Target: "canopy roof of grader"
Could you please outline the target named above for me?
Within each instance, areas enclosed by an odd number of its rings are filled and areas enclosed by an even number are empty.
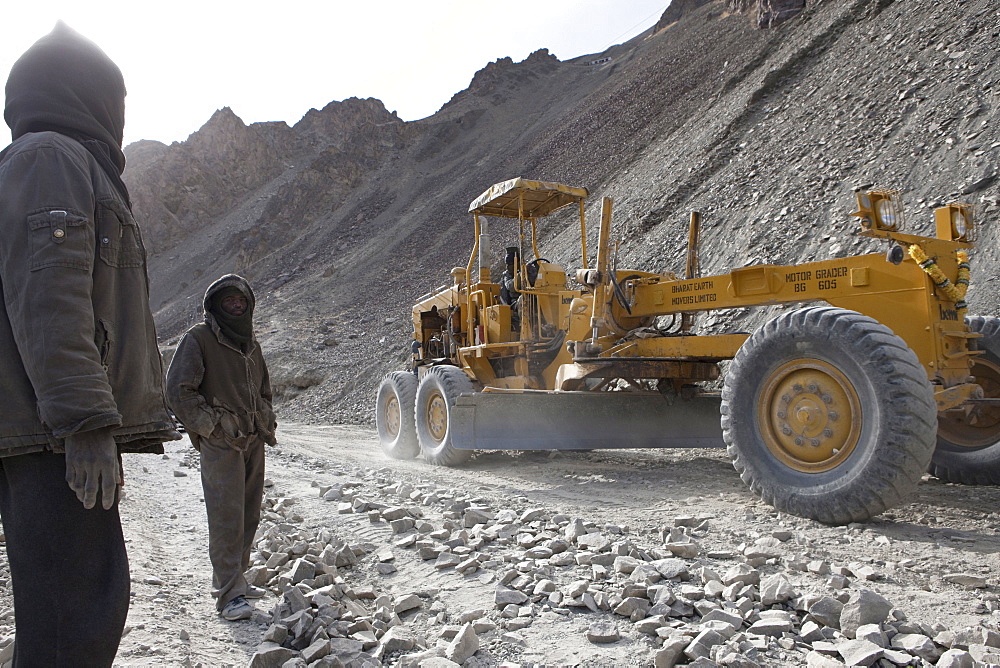
[[[590,194],[586,188],[573,187],[558,183],[529,180],[521,178],[515,178],[494,185],[470,204],[469,213],[500,217],[533,219],[547,215],[567,205],[582,201]],[[519,197],[523,202],[523,210],[519,211]]]

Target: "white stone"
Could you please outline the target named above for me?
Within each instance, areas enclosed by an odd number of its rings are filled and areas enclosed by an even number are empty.
[[[616,626],[612,621],[601,620],[592,623],[589,627],[586,635],[589,641],[593,643],[609,643],[616,642],[620,639],[620,635]]]
[[[986,578],[972,574],[962,573],[948,573],[942,577],[948,582],[962,586],[972,588],[987,588],[987,583]]]
[[[479,639],[475,632],[472,624],[466,623],[462,628],[455,638],[448,646],[445,652],[445,658],[460,665],[464,663],[477,652],[480,646]]]
[[[873,664],[881,658],[883,653],[883,649],[877,645],[865,640],[849,640],[838,645],[837,649],[843,658],[845,663],[852,666],[869,666]]]

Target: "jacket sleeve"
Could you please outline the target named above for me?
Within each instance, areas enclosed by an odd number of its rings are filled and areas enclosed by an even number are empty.
[[[270,382],[268,368],[265,361],[264,363],[262,359],[262,371],[261,396],[264,400],[269,408],[271,408],[273,404],[273,395]]]
[[[89,165],[85,159],[50,144],[11,155],[0,168],[0,275],[7,312],[21,362],[35,392],[39,417],[57,439],[93,429],[118,426],[122,423],[95,336],[95,318],[92,298],[94,261],[96,256],[95,199]]]
[[[273,395],[269,377],[269,370],[262,357],[262,372],[261,395],[266,410],[265,419],[267,423],[264,427],[265,433],[265,441],[270,445],[276,445],[275,433],[277,425],[276,417],[273,408]]]
[[[205,438],[210,436],[218,422],[218,417],[199,391],[205,372],[204,358],[198,341],[192,334],[186,333],[179,343],[167,372],[165,392],[168,406],[188,431]]]

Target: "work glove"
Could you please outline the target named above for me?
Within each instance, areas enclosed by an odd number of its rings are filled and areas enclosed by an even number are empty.
[[[75,434],[65,438],[66,466],[66,481],[86,509],[92,509],[96,504],[98,490],[101,494],[102,505],[105,510],[110,509],[116,500],[117,487],[122,484],[121,469],[116,446],[111,429],[100,429]]]

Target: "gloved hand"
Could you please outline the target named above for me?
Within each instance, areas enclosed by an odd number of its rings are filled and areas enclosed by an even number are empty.
[[[65,439],[66,463],[66,481],[87,510],[95,506],[99,489],[102,497],[102,505],[105,510],[110,509],[116,498],[117,487],[122,484],[121,470],[116,447],[111,429],[101,429],[74,434]]]

